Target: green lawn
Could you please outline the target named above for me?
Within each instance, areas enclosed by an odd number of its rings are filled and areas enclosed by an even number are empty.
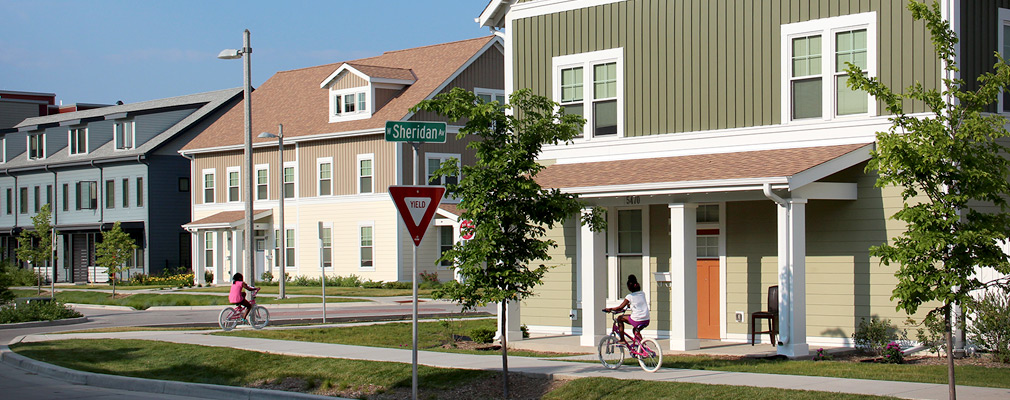
[[[228,301],[227,296],[213,295],[174,294],[170,293],[160,294],[145,293],[124,295],[120,294],[114,300],[111,293],[87,291],[57,291],[56,300],[60,302],[69,303],[111,305],[127,306],[141,310],[156,306],[188,306],[225,305],[232,304]],[[321,297],[305,297],[289,298],[281,300],[264,296],[260,296],[256,301],[260,304],[303,303],[321,303]],[[37,291],[15,290],[15,294],[19,297],[33,297],[38,296]],[[366,300],[349,298],[327,298],[327,302],[358,302]],[[44,292],[43,297],[48,297],[50,293]]]
[[[412,289],[395,289],[373,288],[349,287],[338,287],[326,286],[326,296],[374,297],[408,296],[412,295]],[[286,285],[285,290],[286,294],[305,295],[319,295],[321,291],[321,287],[309,286],[300,286]],[[230,291],[228,286],[218,286],[216,287],[199,287],[187,289],[185,291],[196,292],[205,292],[222,293]],[[279,286],[269,286],[263,285],[261,288],[260,294],[279,294]],[[424,297],[430,296],[431,290],[423,290],[419,289],[419,296]]]
[[[366,398],[398,389],[408,391],[411,384],[411,364],[275,355],[235,349],[137,340],[104,339],[100,340],[65,340],[36,343],[20,343],[11,346],[12,350],[27,357],[78,370],[135,377],[238,386],[254,386],[265,381],[276,382],[286,379],[301,383],[304,391],[348,397]],[[661,382],[621,381],[603,378],[586,378],[568,382],[544,397],[550,399],[619,399],[712,398],[794,399],[869,399],[878,397],[776,389]],[[437,368],[422,366],[418,367],[420,398],[450,398],[452,392],[442,391],[468,387],[496,390],[500,384],[493,383],[500,372]]]
[[[311,342],[408,349],[412,348],[412,325],[409,321],[362,326],[273,330],[217,332],[213,334],[222,335]],[[438,322],[420,322],[418,330],[418,349],[426,351],[439,351],[469,354],[496,355],[500,354],[500,350],[471,350],[442,346],[449,342],[449,331],[446,327],[446,319]],[[450,323],[454,335],[469,336],[471,329],[480,328],[495,329],[496,319],[453,319]],[[509,351],[509,355],[536,357],[549,357],[566,356],[572,354],[535,352],[519,350]]]

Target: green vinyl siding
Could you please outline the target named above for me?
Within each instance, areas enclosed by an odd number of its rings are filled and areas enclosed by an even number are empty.
[[[624,87],[624,136],[636,136],[781,124],[781,56],[780,25],[864,12],[877,12],[878,75],[885,84],[903,88],[919,80],[928,88],[937,87],[939,68],[924,25],[912,21],[904,0],[869,1],[865,0],[756,0],[743,2],[728,0],[630,0],[519,19],[512,22],[514,89],[530,88],[540,95],[552,96],[552,57],[616,48],[624,50]],[[923,104],[912,104],[912,111],[924,111]],[[877,104],[878,113],[885,113],[883,107]]]
[[[978,88],[975,77],[982,73],[992,71],[996,61],[994,53],[998,51],[999,14],[997,9],[1002,8],[1010,9],[1010,0],[973,0],[961,2],[961,12],[962,30],[960,36],[960,62],[961,72],[970,91]],[[995,111],[995,105],[990,108],[990,111]]]

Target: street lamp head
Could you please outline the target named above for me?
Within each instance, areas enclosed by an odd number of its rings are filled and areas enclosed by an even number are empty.
[[[278,135],[273,134],[268,132],[263,132],[258,135],[259,138],[278,138]]]
[[[218,54],[217,58],[222,59],[238,59],[242,57],[242,53],[240,50],[232,49],[225,49]]]

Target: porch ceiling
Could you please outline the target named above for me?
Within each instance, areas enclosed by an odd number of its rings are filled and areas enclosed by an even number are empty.
[[[211,229],[232,228],[240,226],[244,223],[244,210],[236,211],[223,211],[204,218],[199,219],[186,224],[182,225],[183,228],[189,230]],[[255,220],[272,215],[272,210],[253,210],[253,219]]]
[[[689,192],[697,190],[753,190],[768,182],[779,188],[792,190],[869,159],[869,153],[872,143],[855,144],[698,155],[599,162],[550,165],[537,175],[537,180],[542,186],[561,189],[566,192],[589,194],[660,193]]]

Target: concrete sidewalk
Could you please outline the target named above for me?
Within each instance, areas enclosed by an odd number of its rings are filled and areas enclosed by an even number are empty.
[[[509,357],[509,371],[560,378],[608,377],[612,378],[747,386],[889,396],[916,399],[947,399],[947,385],[886,381],[717,371],[673,369],[664,368],[655,373],[648,373],[635,366],[626,365],[617,370],[607,370],[597,363],[584,363],[525,357]],[[390,362],[411,363],[411,350],[276,340],[210,335],[205,331],[142,331],[134,332],[30,335],[15,341],[31,342],[73,338],[86,339],[112,338],[153,340],[177,343],[242,349],[283,355],[338,358]],[[436,367],[491,370],[500,370],[501,358],[497,355],[476,355],[420,351],[418,357],[420,364]],[[1010,399],[1010,389],[958,386],[958,395],[975,400]]]

